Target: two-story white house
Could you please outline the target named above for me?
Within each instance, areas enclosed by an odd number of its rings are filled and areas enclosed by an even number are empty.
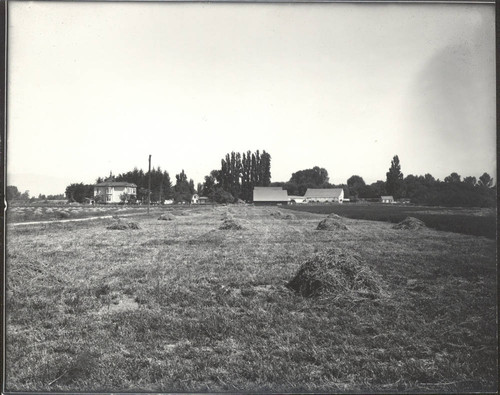
[[[94,199],[99,195],[101,203],[118,203],[122,202],[121,196],[125,194],[130,197],[128,198],[137,196],[137,185],[132,183],[124,182],[107,181],[94,185]]]

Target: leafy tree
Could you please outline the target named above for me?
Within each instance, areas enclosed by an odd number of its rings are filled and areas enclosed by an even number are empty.
[[[328,183],[329,179],[328,173],[326,169],[316,166],[311,169],[307,169],[298,171],[292,174],[289,182],[294,183],[298,185],[305,184],[310,185],[313,187],[319,188]]]
[[[449,183],[460,183],[461,181],[461,176],[459,175],[455,172],[454,172],[449,175],[450,176],[445,177],[444,182]]]
[[[30,198],[29,194],[29,190],[26,190],[26,191],[22,193],[19,199],[25,201],[29,200]]]
[[[58,194],[56,195],[48,195],[46,199],[49,200],[63,200],[65,198],[64,194]]]
[[[467,176],[469,177],[465,177],[463,180],[464,183],[470,186],[476,186],[477,182],[477,181],[476,177],[472,176]]]
[[[129,202],[130,200],[130,195],[128,193],[124,193],[120,195],[120,199],[121,203],[123,203],[124,204]]]
[[[216,176],[218,171],[214,169],[209,176],[205,176],[203,185],[202,186],[202,190],[201,194],[204,196],[208,197],[212,196],[215,191],[215,187],[217,182]]]
[[[10,201],[18,199],[21,197],[21,194],[16,186],[7,186],[6,189],[6,197],[7,201]]]
[[[218,203],[232,203],[236,200],[235,199],[231,194],[220,187],[216,187],[213,194],[210,197],[212,200]]]
[[[185,173],[183,169],[179,174],[176,175],[176,183],[174,187],[174,200],[177,202],[190,202],[194,191],[194,184],[192,180],[188,181],[187,175]]]
[[[366,185],[362,177],[361,177],[357,175],[352,175],[347,181],[348,191],[349,189],[349,195],[354,197],[358,197],[365,187]]]
[[[82,183],[74,183],[67,186],[65,193],[66,193],[66,197],[70,202],[74,202],[83,203],[85,200],[85,198],[92,198],[94,191],[93,185],[84,184]]]
[[[491,188],[493,185],[493,179],[489,174],[485,172],[484,174],[479,177],[479,181],[478,183],[479,185],[484,187]]]
[[[234,199],[241,198],[248,201],[253,198],[253,186],[269,186],[271,179],[271,155],[263,150],[262,155],[258,149],[254,154],[249,151],[242,154],[238,152],[232,152],[227,154],[221,161],[221,168],[214,177],[217,181],[217,186],[219,186],[232,195]]]
[[[391,195],[395,198],[400,198],[402,193],[403,187],[403,175],[401,171],[400,161],[397,155],[393,157],[391,162],[391,166],[386,174],[386,187],[387,193]]]

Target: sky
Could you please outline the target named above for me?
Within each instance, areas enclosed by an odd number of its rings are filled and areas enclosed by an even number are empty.
[[[265,150],[270,153],[272,181],[287,181],[295,171],[319,166],[327,169],[332,183],[341,184],[354,174],[362,176],[367,183],[384,180],[394,154],[399,156],[403,175],[429,173],[441,180],[452,172],[479,177],[484,171],[496,178],[496,137],[494,5],[367,4],[101,3],[32,2],[10,1],[8,13],[8,86],[7,183],[31,195],[63,193],[69,183],[94,183],[97,177],[126,172],[136,167],[148,170],[148,156],[152,154],[152,166],[168,171],[172,180],[182,170],[197,183],[219,165],[226,153]]]

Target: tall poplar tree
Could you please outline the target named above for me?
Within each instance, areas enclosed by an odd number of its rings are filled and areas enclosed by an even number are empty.
[[[393,196],[396,199],[400,198],[403,190],[403,173],[401,172],[401,168],[399,159],[396,154],[391,161],[391,166],[386,174],[386,189],[388,194]]]

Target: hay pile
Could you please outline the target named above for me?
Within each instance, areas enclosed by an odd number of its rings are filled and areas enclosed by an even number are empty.
[[[334,213],[330,213],[327,217],[328,218],[339,220],[341,220],[345,217],[342,217]]]
[[[68,212],[64,211],[58,211],[56,212],[58,217],[58,218],[63,219],[65,219],[70,218],[70,214]]]
[[[290,213],[282,213],[281,211],[275,210],[270,212],[269,211],[269,215],[274,218],[279,219],[283,219],[287,220],[292,219],[296,219],[295,215]]]
[[[413,217],[408,217],[404,219],[404,220],[397,224],[393,226],[393,229],[412,230],[417,230],[422,228],[426,228],[425,223],[418,219]]]
[[[162,213],[158,219],[159,220],[171,221],[175,219],[175,218],[172,214],[168,213],[164,213],[163,215]]]
[[[140,229],[138,223],[134,222],[128,222],[128,223],[121,221],[123,220],[119,220],[106,228],[109,230],[117,230],[136,229]]]
[[[319,230],[336,231],[340,230],[341,231],[346,231],[348,230],[347,226],[343,223],[341,219],[331,218],[330,217],[321,221],[318,225],[316,229]]]
[[[286,286],[305,297],[313,297],[322,295],[327,296],[348,296],[354,293],[374,298],[380,295],[383,289],[381,279],[364,264],[359,256],[334,248],[318,253],[302,265],[294,277]]]
[[[243,229],[243,227],[233,219],[231,218],[225,218],[219,228],[221,230],[239,230]]]

